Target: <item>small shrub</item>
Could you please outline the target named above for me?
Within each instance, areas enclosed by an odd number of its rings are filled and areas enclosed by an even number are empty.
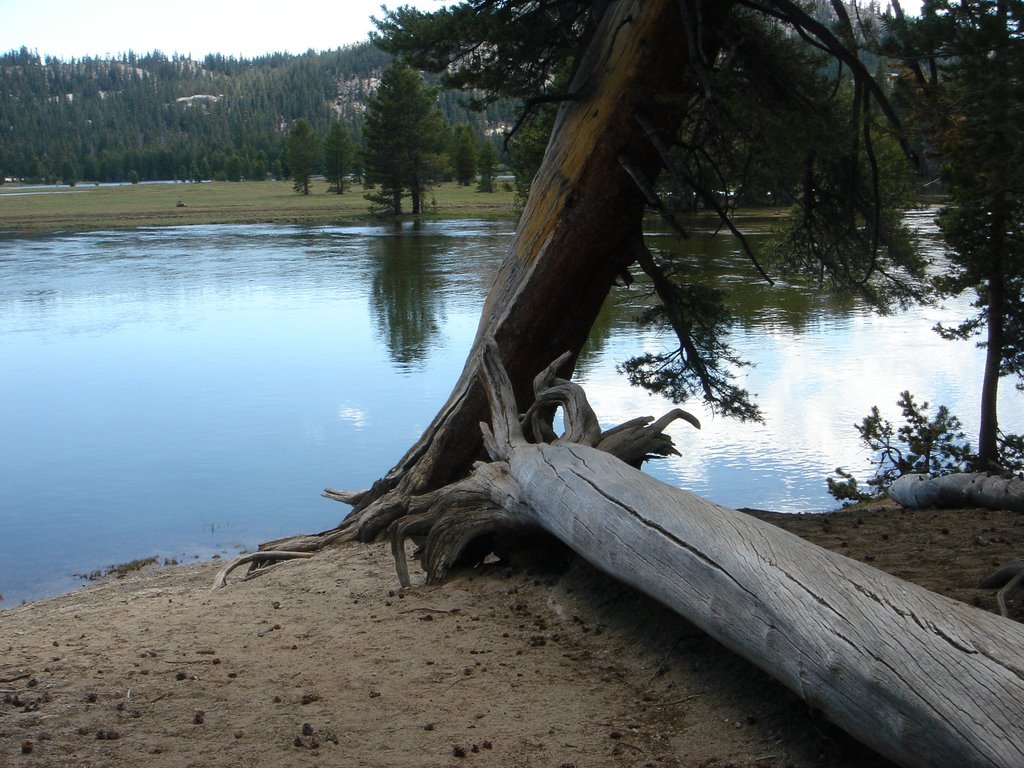
[[[871,500],[877,495],[878,491],[870,492],[862,491],[856,478],[841,467],[837,467],[835,473],[839,479],[831,477],[826,479],[828,490],[831,496],[845,505],[850,504],[855,504]]]
[[[997,440],[998,444],[1000,465],[1005,472],[1020,474],[1024,471],[1024,435],[1000,433]]]
[[[939,406],[933,418],[928,415],[929,404],[925,402],[919,405],[908,390],[900,394],[898,402],[904,421],[902,426],[895,428],[889,420],[883,419],[876,405],[857,427],[862,441],[874,455],[875,475],[866,482],[870,490],[862,489],[853,475],[839,467],[835,473],[839,478],[827,478],[829,493],[837,500],[856,503],[880,496],[898,476],[912,473],[939,475],[966,470],[975,458],[962,430],[961,422],[944,406]]]

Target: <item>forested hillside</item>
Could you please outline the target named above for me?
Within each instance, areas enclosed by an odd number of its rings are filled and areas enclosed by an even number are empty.
[[[362,116],[366,102],[390,56],[367,43],[329,51],[299,55],[274,54],[252,59],[237,59],[211,54],[201,61],[154,52],[138,56],[130,52],[115,59],[85,58],[68,61],[42,57],[24,48],[0,55],[0,178],[55,182],[230,178],[263,178],[279,171],[289,127],[297,119],[306,118],[319,136],[325,135],[331,123],[339,119],[358,143],[362,138]],[[441,92],[438,102],[450,126],[469,124],[479,136],[497,131],[513,119],[513,110],[507,103],[480,115],[464,109],[459,93]]]

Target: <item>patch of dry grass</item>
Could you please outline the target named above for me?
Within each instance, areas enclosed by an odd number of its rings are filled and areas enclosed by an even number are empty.
[[[329,192],[324,181],[315,181],[310,195],[297,194],[287,181],[233,183],[224,182],[103,186],[81,184],[75,187],[48,188],[24,186],[0,186],[0,232],[65,231],[201,224],[269,223],[327,224],[357,221],[372,217],[362,186],[353,186],[342,196]],[[426,218],[475,217],[515,217],[518,213],[511,190],[502,189],[487,195],[452,183],[440,185],[428,194]]]

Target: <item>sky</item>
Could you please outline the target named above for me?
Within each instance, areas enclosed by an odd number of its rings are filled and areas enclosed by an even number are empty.
[[[63,59],[116,55],[131,50],[138,54],[159,50],[169,56],[176,53],[202,59],[208,52],[249,59],[273,52],[303,53],[311,48],[319,51],[364,41],[373,27],[369,17],[380,14],[383,0],[293,0],[283,3],[277,0],[104,0],[103,4],[79,0],[0,0],[0,53],[25,47],[44,56],[51,55]],[[429,12],[445,5],[444,0],[386,0],[388,6],[410,5]],[[917,13],[918,0],[904,0],[903,7],[909,13]]]
[[[63,59],[116,55],[131,50],[140,55],[158,49],[169,56],[176,53],[199,59],[212,52],[246,59],[274,52],[305,53],[309,48],[319,51],[364,41],[373,27],[369,17],[380,14],[382,2],[390,7],[409,4],[422,10],[434,10],[446,4],[440,0],[293,0],[285,3],[275,0],[105,0],[101,3],[84,0],[0,0],[0,53],[27,47],[43,56],[51,55]]]

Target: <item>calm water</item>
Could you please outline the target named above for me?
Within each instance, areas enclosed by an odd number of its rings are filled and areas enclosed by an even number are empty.
[[[364,488],[392,466],[435,414],[461,369],[487,288],[513,232],[508,223],[447,222],[421,225],[305,228],[261,225],[173,228],[0,240],[0,590],[7,605],[76,587],[80,574],[148,555],[185,560],[235,552],[284,534],[324,529],[337,523],[347,508],[319,497],[322,487]],[[711,276],[738,289],[736,347],[758,365],[744,375],[767,416],[766,425],[742,425],[698,412],[706,426],[699,432],[681,424],[672,430],[683,455],[650,470],[659,477],[729,505],[803,511],[832,508],[823,480],[838,464],[867,474],[866,457],[852,427],[876,402],[894,419],[897,394],[906,387],[930,402],[949,404],[973,431],[981,356],[971,345],[943,342],[929,330],[937,319],[958,315],[933,307],[886,319],[794,289],[749,288],[730,239],[697,237],[685,245]],[[605,425],[672,407],[630,387],[614,371],[617,362],[670,340],[637,332],[629,320],[635,293],[623,292],[608,303],[579,375]],[[1002,406],[1007,428],[1021,432],[1020,397],[1011,392]],[[664,238],[652,238],[655,247],[678,247]]]

